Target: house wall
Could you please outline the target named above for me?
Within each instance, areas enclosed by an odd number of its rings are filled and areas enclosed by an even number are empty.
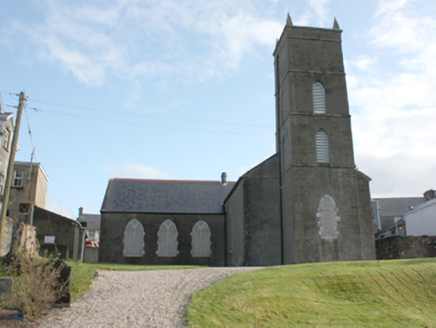
[[[2,182],[0,188],[0,211],[3,205],[3,199],[4,189],[6,181],[7,171],[10,154],[14,125],[13,118],[13,114],[9,113],[0,113],[0,156],[0,174]],[[0,248],[0,256],[4,256],[9,251],[11,243],[13,227],[13,221],[7,218],[4,224],[4,232],[2,240],[2,244]],[[9,139],[5,138],[5,133],[8,133]],[[9,140],[8,144],[5,143]]]
[[[431,200],[423,204],[421,208],[412,211],[404,215],[404,219],[406,226],[406,232],[407,236],[435,235],[436,235],[436,200]]]
[[[48,178],[39,163],[15,162],[14,167],[14,171],[23,171],[22,187],[17,187],[11,186],[10,195],[10,203],[8,207],[9,215],[10,217],[14,217],[19,213],[20,205],[21,203],[32,204],[42,208],[46,207],[47,190]]]
[[[7,115],[5,114],[0,114],[0,126],[4,129],[1,133],[0,140],[0,174],[3,178],[3,185],[1,195],[3,195],[5,181],[7,172],[8,164],[9,159],[14,127],[13,118],[12,114]],[[5,144],[6,140],[5,135],[6,130],[9,136],[8,141],[9,139],[8,145]]]
[[[127,263],[161,265],[198,265],[225,266],[225,230],[224,215],[180,214],[152,214],[130,213],[106,213],[101,215],[100,238],[99,262],[118,263]],[[124,231],[127,225],[133,219],[137,219],[142,225],[145,231],[144,240],[144,245],[145,254],[141,257],[125,257],[123,254],[124,242]],[[158,246],[158,233],[160,225],[167,219],[173,221],[178,231],[178,246],[179,254],[175,257],[159,257],[156,253]],[[211,232],[211,247],[212,253],[210,257],[192,257],[190,252],[192,239],[191,234],[194,224],[201,220],[205,221],[208,225]]]
[[[42,169],[42,168],[39,164],[38,167],[33,167],[33,172],[38,175],[37,176],[36,185],[34,191],[35,189],[34,200],[34,205],[35,205],[41,208],[46,208],[47,200],[47,192],[48,178],[46,174]]]

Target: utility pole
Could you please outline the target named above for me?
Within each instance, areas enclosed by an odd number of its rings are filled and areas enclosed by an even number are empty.
[[[22,91],[19,96],[19,103],[18,107],[16,120],[10,153],[5,184],[1,214],[0,219],[0,256],[6,255],[1,253],[3,249],[4,231],[6,216],[9,200],[10,193],[10,189],[12,184],[14,169],[14,165],[15,157],[18,141],[21,119],[23,109],[25,101],[29,98]]]

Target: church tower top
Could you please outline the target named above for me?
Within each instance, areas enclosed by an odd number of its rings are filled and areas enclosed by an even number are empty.
[[[336,17],[334,18],[333,29],[336,30],[340,30],[339,24],[338,23],[336,19]]]
[[[293,26],[293,24],[290,16],[288,12],[287,17],[286,26]]]
[[[276,48],[274,52],[274,56],[275,56],[281,43],[283,43],[284,39],[291,38],[296,38],[317,39],[341,42],[341,38],[340,35],[342,31],[339,26],[337,19],[335,17],[334,19],[332,28],[321,28],[313,27],[295,26],[288,12],[285,26],[283,31],[280,37],[277,41]]]

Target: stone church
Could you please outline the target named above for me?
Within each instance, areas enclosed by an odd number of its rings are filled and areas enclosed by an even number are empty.
[[[370,178],[356,169],[354,159],[350,117],[341,45],[341,31],[336,19],[332,29],[293,26],[290,16],[274,51],[275,66],[276,130],[276,153],[240,177],[236,183],[226,181],[225,173],[220,181],[190,181],[110,179],[101,210],[101,233],[99,262],[151,264],[197,264],[217,266],[259,266],[328,261],[369,260],[375,259],[369,187]]]

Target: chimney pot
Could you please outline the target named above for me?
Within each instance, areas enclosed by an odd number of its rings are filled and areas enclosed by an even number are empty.
[[[221,176],[221,184],[223,185],[227,185],[227,176],[226,172],[223,172]]]

